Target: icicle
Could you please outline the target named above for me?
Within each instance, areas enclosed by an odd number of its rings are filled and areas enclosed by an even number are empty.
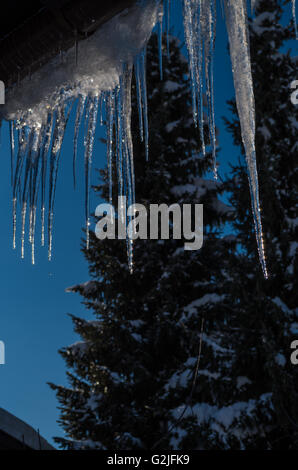
[[[135,61],[135,73],[136,85],[138,108],[139,122],[141,141],[145,140],[145,145],[146,159],[148,162],[149,156],[149,140],[148,117],[147,95],[146,76],[146,51],[144,48],[137,57]]]
[[[134,72],[135,70],[136,91],[137,96],[138,112],[139,122],[140,138],[143,143],[144,138],[143,119],[143,114],[142,93],[141,89],[140,68],[140,60],[138,56],[135,61]]]
[[[162,44],[163,34],[163,6],[161,3],[159,7],[158,18],[158,42],[159,58],[160,78],[162,81],[163,79],[163,52],[162,48],[163,48]]]
[[[15,155],[15,149],[14,130],[14,121],[10,121],[9,123],[10,133],[11,154],[11,183],[13,186],[13,171]]]
[[[32,264],[35,264],[35,236],[36,214],[36,204],[38,185],[38,175],[40,155],[41,141],[43,137],[44,127],[38,127],[34,130],[32,148],[31,152],[30,171],[29,194],[30,208],[29,221],[29,240],[31,244],[31,258]]]
[[[21,258],[24,259],[24,247],[25,233],[25,229],[26,211],[27,206],[26,201],[23,205],[22,209],[22,213],[21,218],[22,218],[21,227]]]
[[[59,160],[61,148],[63,141],[66,127],[70,112],[70,109],[67,110],[68,103],[64,101],[62,97],[62,102],[58,106],[56,113],[56,117],[55,126],[53,134],[53,141],[51,150],[50,155],[50,165],[49,188],[49,198],[48,221],[48,259],[51,260],[52,256],[52,235],[53,227],[54,205],[55,194],[57,177]],[[61,93],[63,96],[63,91]]]
[[[195,125],[197,126],[197,106],[196,102],[197,98],[196,90],[195,71],[195,51],[193,33],[192,13],[191,0],[184,0],[184,30],[186,39],[186,43],[188,52],[189,60],[190,73],[191,77],[192,93],[193,117]]]
[[[113,152],[113,145],[114,141],[113,137],[114,133],[115,108],[115,102],[114,91],[111,91],[108,96],[106,107],[107,120],[106,124],[107,138],[107,160],[108,166],[109,188],[109,203],[112,204],[113,173],[113,164],[112,160]]]
[[[147,162],[149,158],[149,132],[148,113],[147,90],[147,77],[146,70],[147,64],[146,55],[146,51],[145,48],[141,54],[141,82],[142,92],[143,114],[144,122],[145,138],[146,158]]]
[[[133,151],[133,146],[131,130],[131,94],[132,66],[129,64],[124,64],[123,68],[123,72],[120,78],[120,84],[117,89],[116,98],[116,108],[117,114],[116,118],[117,138],[117,167],[119,190],[119,195],[122,196],[120,200],[121,206],[119,210],[122,223],[127,224],[131,218],[127,216],[127,212],[123,205],[123,199],[127,197],[129,206],[135,202],[135,187],[134,174]],[[126,238],[129,270],[133,273],[133,241],[128,233]]]
[[[17,202],[16,198],[13,198],[13,249],[17,248],[16,247],[16,233],[17,215]]]
[[[214,100],[214,80],[213,71],[214,53],[216,29],[216,7],[215,0],[202,0],[201,9],[201,16],[200,20],[202,24],[202,38],[204,42],[205,69],[206,89],[208,108],[208,118],[210,141],[212,149],[213,171],[215,179],[217,179],[216,152],[216,134],[215,123]]]
[[[99,100],[99,95],[90,98],[86,112],[87,117],[88,121],[87,134],[85,140],[85,154],[84,158],[85,162],[85,206],[86,228],[86,248],[89,249],[89,228],[90,224],[89,209],[89,203],[90,181],[90,169],[92,160],[92,156],[94,141],[98,108]]]
[[[73,152],[73,175],[74,189],[76,186],[76,165],[77,151],[78,141],[79,131],[83,115],[86,100],[86,96],[81,94],[80,95],[78,101],[76,114],[75,123],[74,137],[73,144],[74,149]]]
[[[16,236],[17,214],[17,195],[20,188],[20,182],[22,169],[27,150],[27,146],[30,134],[28,129],[22,124],[18,123],[19,127],[18,128],[18,149],[16,161],[16,166],[13,178],[13,248],[16,249]]]
[[[47,118],[47,122],[45,128],[45,133],[41,151],[41,245],[44,246],[45,242],[45,192],[46,178],[47,160],[47,156],[49,151],[51,139],[53,122],[53,113],[49,113]]]
[[[104,111],[106,107],[106,92],[102,92],[100,96],[101,96],[102,106],[101,112],[100,125],[103,126],[104,124],[103,117]]]
[[[145,143],[146,159],[148,162],[149,156],[149,131],[148,114],[147,91],[147,79],[146,68],[147,64],[146,57],[146,49],[143,49],[143,50],[140,55],[140,72],[141,86],[142,94],[143,116],[144,123]]]
[[[26,154],[26,162],[24,174],[24,178],[22,196],[22,217],[21,240],[21,257],[24,258],[25,225],[26,220],[27,204],[29,198],[29,240],[32,245],[32,262],[34,265],[34,239],[35,219],[34,215],[35,211],[35,201],[36,181],[38,169],[38,162],[40,138],[40,127],[30,129],[28,144],[28,148]],[[15,211],[13,215],[14,231],[14,245],[15,243],[15,220],[16,214]],[[15,197],[13,201],[14,207],[14,212],[16,209],[16,201]]]
[[[125,71],[125,105],[124,110],[125,128],[127,151],[128,152],[127,156],[128,166],[130,174],[131,190],[130,198],[131,204],[135,203],[135,187],[134,170],[133,149],[133,145],[131,129],[131,93],[132,71],[132,67],[128,65]]]
[[[117,164],[118,184],[118,193],[120,197],[124,196],[123,187],[124,189],[123,173],[122,169],[123,163],[122,161],[123,157],[123,134],[122,127],[123,129],[122,116],[122,103],[121,99],[122,93],[121,88],[121,84],[117,87],[116,94],[116,121],[117,137],[116,141],[117,155],[117,159],[116,166]],[[125,220],[124,212],[121,206],[120,211],[122,224]],[[121,197],[121,201],[123,200]]]
[[[167,50],[167,55],[169,59],[170,52],[169,49],[169,45],[170,27],[170,16],[171,4],[171,0],[165,0],[166,2],[166,32]]]
[[[202,25],[201,21],[202,5],[201,7],[202,0],[199,0],[199,4],[198,17],[196,15],[193,19],[196,21],[194,30],[196,35],[196,42],[197,58],[196,69],[195,74],[198,93],[198,104],[199,124],[202,152],[203,156],[207,155],[206,154],[205,144],[204,129],[204,123],[203,100],[203,41],[203,37],[201,29]]]
[[[257,168],[256,163],[255,138],[255,109],[253,87],[249,49],[249,43],[247,23],[246,0],[225,0],[225,6],[226,20],[228,32],[232,65],[236,96],[237,107],[240,120],[242,137],[245,150],[247,163],[254,221],[260,261],[266,279],[268,276],[266,264],[259,197]]]
[[[36,216],[36,207],[34,207],[32,211],[32,217],[31,215],[32,221],[32,229],[31,246],[31,261],[34,266],[35,262],[35,234]]]
[[[124,102],[123,109],[124,125],[126,145],[126,165],[128,188],[128,204],[131,205],[135,203],[135,187],[134,172],[133,151],[133,147],[131,129],[131,89],[132,69],[130,66],[126,66],[124,72],[123,94]],[[129,268],[131,275],[133,272],[133,241],[127,233],[128,253],[128,260]],[[128,217],[128,222],[131,222],[131,217]]]
[[[296,0],[292,0],[292,11],[294,24],[295,30],[296,39],[298,40],[298,32],[296,16]]]
[[[203,75],[202,71],[203,51],[203,37],[201,29],[202,0],[184,0],[184,27],[187,47],[188,51],[192,89],[193,115],[195,126],[199,125],[202,150],[203,156],[205,156],[204,122],[203,109]]]
[[[24,178],[22,196],[22,217],[21,240],[21,258],[24,259],[24,253],[25,231],[25,227],[27,207],[28,185],[28,181],[30,173],[31,161],[31,156],[32,148],[34,140],[34,130],[30,128],[30,134],[29,139],[28,150],[26,156],[26,161],[24,174]]]

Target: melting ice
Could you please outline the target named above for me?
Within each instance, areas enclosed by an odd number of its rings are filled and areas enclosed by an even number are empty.
[[[35,228],[38,196],[40,192],[41,206],[41,244],[45,244],[45,227],[47,218],[48,255],[51,260],[55,192],[61,149],[67,124],[72,108],[76,105],[73,160],[74,186],[76,182],[76,162],[79,131],[83,121],[85,130],[84,141],[86,236],[87,248],[89,244],[89,197],[90,175],[95,133],[97,121],[105,114],[107,138],[107,160],[110,183],[109,197],[112,201],[112,157],[115,147],[117,167],[119,196],[127,196],[129,205],[134,202],[134,179],[133,150],[131,130],[131,87],[132,73],[135,73],[139,119],[140,137],[144,142],[147,160],[149,155],[146,79],[146,44],[155,25],[158,24],[160,74],[162,80],[163,38],[163,22],[168,33],[170,22],[170,0],[141,0],[133,7],[121,13],[107,23],[90,38],[80,42],[79,61],[76,46],[55,59],[7,93],[6,105],[2,117],[10,121],[11,159],[13,194],[13,246],[16,247],[17,207],[21,207],[21,255],[24,256],[25,228],[27,213],[29,217],[29,238],[32,248],[32,260],[34,264]],[[185,37],[188,52],[193,108],[193,118],[200,134],[203,155],[206,151],[206,145],[210,145],[213,157],[214,176],[216,177],[216,144],[213,89],[214,85],[213,66],[216,29],[216,0],[182,0]],[[255,145],[255,119],[253,85],[250,60],[247,21],[246,0],[224,0],[224,9],[229,41],[237,105],[248,170],[253,214],[260,261],[266,278],[267,272],[260,210]],[[133,269],[132,240],[127,239],[129,269]],[[49,197],[46,202],[46,184],[48,174]],[[295,0],[291,0],[294,19],[295,17]],[[209,137],[205,135],[205,124],[209,125]],[[251,9],[257,6],[257,0],[251,0]],[[205,106],[207,110],[207,122],[205,123]]]
[[[148,133],[146,75],[146,45],[161,10],[156,0],[148,0],[120,14],[107,23],[89,39],[80,43],[80,59],[76,65],[76,47],[59,57],[9,91],[3,117],[10,121],[11,157],[13,196],[13,247],[16,248],[17,216],[17,206],[21,207],[20,229],[21,233],[21,256],[24,257],[26,215],[29,213],[29,239],[32,249],[32,263],[35,259],[35,228],[38,196],[40,192],[41,204],[41,244],[45,243],[45,228],[47,224],[48,258],[52,257],[52,234],[53,228],[55,192],[61,149],[71,109],[76,106],[73,160],[74,186],[76,182],[76,161],[79,131],[84,121],[84,149],[86,236],[87,248],[89,244],[89,199],[90,175],[95,133],[99,114],[106,114],[107,130],[107,156],[110,179],[110,197],[112,197],[112,155],[116,128],[116,141],[119,194],[127,196],[130,205],[134,199],[134,179],[132,139],[130,126],[131,116],[131,84],[133,69],[136,76],[140,117],[140,127],[148,155]],[[132,243],[128,240],[129,267],[132,271]],[[48,178],[48,201],[46,201],[46,183]]]

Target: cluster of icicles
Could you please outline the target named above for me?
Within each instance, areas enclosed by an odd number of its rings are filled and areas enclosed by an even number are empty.
[[[124,63],[118,85],[112,90],[86,94],[80,93],[70,95],[67,89],[62,90],[54,108],[49,108],[47,117],[40,123],[34,125],[28,118],[29,110],[16,120],[10,122],[11,152],[11,162],[13,178],[13,246],[16,247],[17,209],[18,200],[21,206],[21,256],[24,257],[26,215],[29,214],[29,238],[32,248],[32,263],[35,263],[35,229],[38,195],[41,191],[41,244],[45,245],[45,227],[47,218],[48,257],[52,258],[52,237],[55,191],[60,154],[66,127],[72,108],[76,105],[73,164],[74,168],[74,181],[79,130],[83,122],[85,123],[84,143],[86,232],[87,249],[89,245],[89,199],[90,173],[96,127],[98,118],[106,123],[107,141],[107,159],[110,184],[110,203],[112,199],[113,152],[116,148],[116,158],[119,195],[128,197],[128,205],[133,204],[135,191],[132,136],[131,131],[131,89],[132,73],[135,73],[141,137],[145,145],[147,159],[149,153],[146,84],[146,49],[142,48],[136,56],[133,63]],[[255,148],[255,119],[253,86],[249,53],[247,22],[246,0],[224,0],[223,4],[228,32],[237,104],[247,162],[253,213],[260,260],[265,277],[267,273],[261,220]],[[209,137],[208,144],[212,153],[214,173],[216,178],[216,146],[213,89],[213,62],[216,20],[216,0],[183,0],[184,27],[189,59],[193,107],[193,117],[201,138],[203,155],[206,151],[203,130],[204,126],[203,97],[207,97]],[[143,0],[144,8],[148,2],[156,1],[156,21],[158,25],[160,71],[162,77],[162,55],[163,19],[165,15],[166,28],[169,32],[170,1]],[[133,271],[133,242],[128,238],[127,242],[129,269]],[[46,187],[47,173],[48,177],[49,192],[46,212]],[[251,0],[253,8],[257,0]],[[295,4],[293,0],[293,12]]]
[[[60,154],[66,128],[72,108],[76,105],[76,112],[74,134],[73,165],[74,187],[76,183],[76,160],[80,127],[84,121],[85,205],[86,225],[86,245],[89,249],[89,228],[90,224],[89,209],[90,175],[95,135],[98,117],[102,126],[105,117],[107,136],[107,153],[109,180],[109,199],[112,204],[112,193],[113,153],[116,149],[117,170],[119,187],[119,195],[126,196],[129,206],[135,202],[135,190],[133,156],[133,147],[131,131],[131,86],[133,69],[136,77],[141,139],[145,141],[147,158],[149,152],[148,139],[149,135],[148,130],[146,84],[146,52],[144,48],[135,59],[134,67],[130,64],[123,64],[123,71],[120,77],[119,84],[115,89],[98,93],[80,94],[78,98],[69,98],[66,90],[61,90],[61,96],[55,109],[50,109],[46,120],[42,124],[30,125],[26,122],[28,114],[16,121],[10,121],[11,157],[11,164],[13,192],[13,248],[16,248],[17,214],[17,202],[21,201],[21,257],[24,258],[25,248],[25,229],[27,212],[29,212],[29,240],[31,244],[31,251],[32,263],[35,264],[35,231],[38,194],[40,189],[41,195],[41,245],[45,246],[46,208],[46,183],[48,174],[47,234],[48,242],[48,260],[52,258],[52,240],[55,192]],[[133,268],[133,245],[131,240],[127,240],[129,265],[131,272]],[[113,141],[116,134],[116,142]]]

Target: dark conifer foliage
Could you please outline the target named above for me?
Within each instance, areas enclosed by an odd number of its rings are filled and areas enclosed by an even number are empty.
[[[91,239],[91,248],[84,253],[89,265],[91,280],[85,284],[73,287],[71,291],[81,293],[85,304],[94,314],[93,322],[73,317],[75,330],[81,337],[81,342],[60,351],[68,366],[69,388],[51,385],[56,391],[61,407],[61,422],[67,437],[57,441],[65,448],[80,447],[106,449],[157,449],[196,448],[199,444],[197,433],[198,419],[194,408],[199,400],[216,401],[216,336],[221,334],[222,317],[219,302],[222,298],[221,281],[230,244],[222,235],[224,224],[231,216],[231,210],[219,199],[223,189],[222,184],[204,177],[209,167],[211,158],[201,158],[199,132],[193,125],[190,89],[187,74],[187,64],[176,39],[171,38],[169,58],[164,50],[164,81],[160,80],[159,72],[157,40],[154,35],[148,46],[147,59],[150,144],[150,158],[146,163],[144,145],[139,138],[136,96],[133,90],[133,116],[136,186],[136,202],[144,204],[204,203],[204,247],[197,251],[184,251],[183,240],[136,240],[134,250],[134,274],[129,274],[125,242],[120,240],[98,240],[94,235]],[[108,198],[107,172],[102,172],[103,179],[97,190],[101,198]],[[196,371],[201,342],[205,342],[198,377]],[[113,193],[117,195],[116,184]]]

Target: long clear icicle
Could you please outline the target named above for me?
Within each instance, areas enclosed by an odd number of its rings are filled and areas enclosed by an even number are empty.
[[[138,56],[135,62],[134,70],[135,72],[136,90],[138,109],[139,124],[140,136],[141,141],[143,142],[144,138],[143,114],[142,91],[141,79],[140,72],[140,60]]]
[[[298,30],[297,26],[296,11],[296,0],[292,0],[292,11],[294,24],[295,30],[296,39],[298,40]]]
[[[193,112],[194,124],[199,127],[203,155],[206,155],[204,128],[204,112],[203,105],[205,92],[207,97],[207,107],[209,134],[209,139],[212,153],[213,169],[214,177],[217,178],[215,117],[214,108],[214,82],[213,71],[214,53],[216,29],[216,0],[184,0],[184,26],[186,42],[188,52],[192,92]]]
[[[89,249],[89,239],[90,219],[89,212],[90,210],[89,205],[90,183],[90,170],[92,161],[92,157],[94,142],[98,109],[99,103],[99,94],[94,96],[90,97],[86,110],[86,114],[88,122],[87,130],[87,134],[85,138],[85,154],[84,158],[85,162],[85,205],[86,227],[86,248]]]
[[[10,136],[11,154],[11,184],[13,184],[13,172],[15,156],[15,145],[14,130],[15,124],[14,126],[14,121],[10,121],[9,125],[10,131]]]
[[[227,28],[228,32],[235,90],[237,107],[240,121],[242,138],[246,154],[246,159],[248,170],[253,215],[257,240],[259,256],[265,278],[268,278],[266,263],[259,197],[257,165],[256,162],[255,137],[255,108],[253,86],[249,48],[249,40],[247,22],[246,0],[225,0],[225,11]]]
[[[17,203],[18,193],[20,192],[21,184],[21,177],[23,165],[26,154],[28,150],[29,138],[30,133],[28,128],[23,124],[19,124],[20,126],[18,129],[18,149],[15,169],[13,177],[13,248],[16,249],[16,237],[17,215]]]
[[[50,154],[49,174],[49,194],[48,217],[48,259],[51,260],[52,258],[52,235],[53,229],[54,207],[57,177],[58,171],[60,154],[62,145],[64,139],[65,131],[69,117],[71,108],[67,100],[63,102],[63,97],[60,105],[59,103],[56,113],[56,118],[55,125],[53,133],[53,139],[52,146]]]
[[[197,92],[196,73],[195,75],[196,67],[196,50],[194,42],[194,31],[193,12],[197,12],[198,6],[198,1],[194,1],[195,5],[193,4],[192,0],[184,0],[184,30],[185,34],[188,53],[190,73],[192,90],[193,119],[196,126],[198,122],[197,109]]]
[[[41,245],[44,246],[45,242],[45,204],[46,182],[47,158],[50,146],[51,140],[53,120],[53,112],[49,112],[47,117],[47,121],[45,127],[45,131],[44,138],[41,150],[41,173],[40,177],[41,181]]]
[[[160,78],[162,81],[163,79],[163,46],[162,42],[163,38],[163,3],[160,3],[159,7],[158,16],[158,42],[159,58]]]
[[[113,89],[108,95],[106,103],[106,115],[107,123],[106,121],[107,141],[107,161],[108,167],[109,189],[109,203],[112,204],[113,202],[112,196],[113,194],[112,190],[113,190],[113,150],[114,138],[113,140],[114,132],[115,108],[115,94]]]
[[[35,236],[36,214],[36,204],[38,185],[38,179],[40,155],[41,141],[43,137],[44,128],[39,126],[34,130],[32,149],[31,154],[30,170],[29,187],[29,240],[31,244],[31,260],[32,264],[35,264]]]
[[[141,140],[145,139],[145,147],[146,159],[148,162],[149,156],[149,136],[148,113],[147,95],[146,72],[146,49],[144,48],[136,58],[135,63],[135,72],[136,86],[138,107],[139,121],[140,132]]]
[[[184,11],[184,28],[189,60],[190,73],[192,92],[193,116],[195,125],[199,126],[202,152],[205,157],[206,151],[205,145],[204,126],[203,97],[204,91],[205,75],[203,66],[204,48],[207,53],[205,60],[210,61],[210,48],[205,48],[206,43],[210,42],[210,46],[213,45],[213,38],[209,33],[213,34],[213,19],[211,10],[211,3],[207,0],[184,0],[183,13]],[[211,91],[211,83],[209,79],[208,85]],[[209,115],[212,115],[212,111],[209,109]],[[213,155],[216,154],[214,149]],[[211,26],[209,27],[208,20]]]
[[[142,94],[143,117],[144,123],[145,145],[146,157],[147,162],[149,158],[149,131],[148,114],[147,91],[147,77],[146,72],[147,62],[146,49],[144,48],[140,54],[140,78]]]
[[[167,0],[165,1],[166,5],[165,12],[166,10],[166,31],[167,49],[167,55],[169,58],[169,48],[170,30],[171,12],[171,0]]]
[[[34,239],[33,235],[34,219],[33,212],[34,214],[34,203],[32,199],[32,194],[34,194],[34,190],[32,182],[35,172],[35,168],[38,163],[39,147],[40,131],[40,127],[30,129],[29,146],[28,151],[26,157],[26,161],[25,166],[23,187],[22,196],[22,221],[21,244],[21,257],[24,258],[25,227],[27,206],[29,200],[29,240],[32,245],[32,262],[34,265]]]
[[[74,137],[73,146],[74,144],[73,157],[73,173],[74,189],[76,186],[76,163],[77,153],[78,141],[79,131],[84,111],[85,104],[86,100],[86,96],[81,94],[80,95],[78,101],[76,115],[75,122]]]
[[[213,70],[214,54],[216,30],[216,0],[201,0],[201,32],[204,49],[205,69],[206,91],[208,107],[208,115],[209,133],[212,152],[213,169],[214,177],[217,178],[216,151],[216,137],[215,122],[214,99],[214,81]]]
[[[120,85],[118,97],[119,102],[118,107],[118,111],[120,114],[118,117],[121,121],[119,129],[121,141],[121,152],[120,159],[121,157],[120,176],[123,195],[127,197],[127,202],[129,206],[135,203],[135,187],[134,174],[133,151],[133,146],[131,128],[131,92],[132,68],[129,64],[125,64],[123,68],[123,72],[120,78]],[[128,263],[130,272],[133,273],[133,241],[129,233],[127,231],[127,239],[126,237],[127,247]],[[127,211],[125,211],[125,220],[128,224],[132,218],[127,216]]]

